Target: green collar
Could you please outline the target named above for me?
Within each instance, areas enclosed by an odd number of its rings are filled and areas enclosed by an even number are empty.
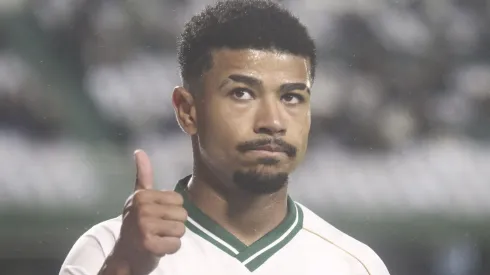
[[[186,222],[187,228],[228,254],[243,263],[250,271],[254,271],[270,258],[274,254],[287,244],[299,232],[303,225],[303,214],[301,208],[288,196],[288,213],[284,220],[273,230],[249,246],[246,245],[205,214],[187,198],[187,185],[191,177],[191,175],[179,181],[175,189],[175,191],[183,195],[184,199],[184,206],[188,213],[188,218]]]

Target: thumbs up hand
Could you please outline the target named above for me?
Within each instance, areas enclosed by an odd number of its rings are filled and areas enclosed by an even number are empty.
[[[113,253],[107,258],[111,258],[111,262],[124,263],[130,271],[129,274],[134,275],[147,275],[153,271],[157,266],[161,257],[177,252],[180,248],[181,244],[180,238],[184,235],[185,229],[185,222],[187,218],[187,213],[183,206],[183,198],[179,193],[171,191],[161,191],[153,189],[153,174],[151,164],[149,158],[145,152],[138,150],[134,153],[137,173],[135,185],[135,191],[131,197],[127,201],[123,211],[123,221],[119,237],[114,248]],[[109,264],[107,259],[105,264]]]

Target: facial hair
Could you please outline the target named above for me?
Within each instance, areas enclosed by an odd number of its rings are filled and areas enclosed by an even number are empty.
[[[233,181],[239,188],[252,194],[262,195],[265,194],[271,194],[277,192],[287,185],[289,177],[288,173],[283,173],[267,174],[261,173],[255,170],[250,171],[238,171],[234,172],[233,177]]]
[[[239,188],[253,194],[271,194],[278,191],[287,185],[289,177],[288,173],[284,172],[274,173],[264,173],[257,169],[253,170],[241,171],[235,171],[233,175],[233,181]],[[297,151],[296,147],[279,138],[272,139],[268,138],[265,138],[244,142],[237,145],[237,151],[244,153],[248,151],[260,149],[261,146],[275,145],[277,151],[285,153],[291,159],[296,157]],[[260,158],[256,161],[258,165],[273,166],[279,164],[279,159],[273,158]]]

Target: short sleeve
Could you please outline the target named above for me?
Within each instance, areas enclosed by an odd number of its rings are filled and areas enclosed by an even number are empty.
[[[114,219],[97,224],[81,236],[75,243],[69,252],[62,265],[59,275],[97,275],[102,267],[107,256],[111,253],[116,241],[120,227],[118,220]]]

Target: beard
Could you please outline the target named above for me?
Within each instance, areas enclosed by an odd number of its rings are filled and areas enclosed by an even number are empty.
[[[233,182],[241,189],[249,193],[258,195],[275,193],[280,190],[288,184],[289,177],[289,173],[285,172],[278,172],[274,173],[261,171],[263,169],[257,168],[252,170],[242,171],[238,170],[233,173]],[[244,153],[251,150],[260,150],[262,145],[263,146],[275,145],[279,151],[284,153],[291,159],[295,158],[297,153],[297,148],[281,139],[261,139],[240,143],[237,147],[237,151]],[[275,166],[279,164],[281,160],[274,158],[259,158],[256,164],[260,166]]]
[[[289,178],[289,174],[284,172],[274,173],[266,173],[255,170],[248,171],[235,171],[233,175],[233,182],[241,189],[249,193],[259,195],[271,194],[277,192],[287,185]]]

